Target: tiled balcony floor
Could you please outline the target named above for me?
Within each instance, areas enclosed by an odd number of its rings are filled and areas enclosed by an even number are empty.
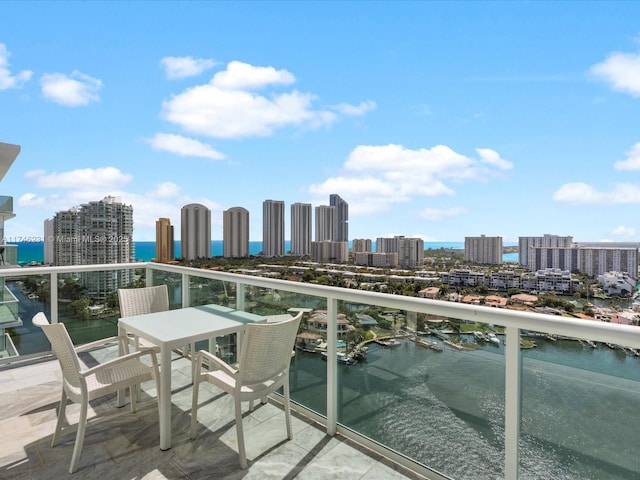
[[[159,449],[158,414],[155,387],[152,383],[145,384],[136,414],[131,413],[129,403],[122,408],[116,408],[116,395],[91,403],[84,447],[77,472],[70,477],[68,470],[75,438],[78,404],[69,403],[66,415],[72,424],[56,447],[50,447],[61,390],[61,376],[58,363],[54,360],[0,370],[0,479],[25,480],[72,478],[109,480],[140,479],[314,479],[343,478],[350,480],[420,479],[416,474],[409,472],[374,453],[337,435],[333,437],[326,435],[322,428],[308,419],[294,414],[292,420],[294,438],[287,442],[283,411],[274,404],[257,405],[253,412],[245,412],[244,423],[249,469],[239,469],[232,398],[209,385],[201,385],[198,436],[194,441],[189,438],[189,428],[192,387],[189,361],[176,356],[172,368],[173,404],[173,448],[164,452]],[[112,349],[102,349],[82,358],[88,363],[114,354]]]

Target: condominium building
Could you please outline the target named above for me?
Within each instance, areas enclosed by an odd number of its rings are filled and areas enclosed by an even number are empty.
[[[352,242],[352,253],[368,252],[372,252],[372,239],[354,239]]]
[[[348,260],[348,242],[335,242],[326,240],[324,241],[311,243],[311,257],[314,262],[323,263],[346,263]]]
[[[174,227],[172,226],[169,218],[159,218],[156,222],[156,237],[155,246],[156,252],[155,261],[165,263],[175,259]]]
[[[545,234],[541,238],[540,236],[528,237],[519,237],[519,262],[521,266],[529,266],[529,256],[533,248],[571,248],[573,244],[573,236],[562,236]]]
[[[422,269],[424,261],[424,241],[420,238],[406,238],[403,236],[396,236],[392,238],[378,237],[376,241],[376,253],[397,253],[398,257],[398,265],[400,268],[413,269]]]
[[[5,285],[5,277],[0,279],[0,297],[2,301],[0,305],[0,358],[14,357],[19,355],[11,337],[5,329],[20,327],[23,325],[18,313],[23,311],[18,308],[16,296],[7,294],[8,290]],[[16,217],[13,208],[13,197],[2,195],[0,199],[0,268],[17,266],[17,246],[5,244],[5,221]],[[21,146],[0,142],[0,180],[2,180],[20,152]]]
[[[185,260],[194,260],[198,258],[211,258],[211,211],[204,205],[194,203],[183,206],[181,210],[181,257]]]
[[[348,242],[349,238],[348,225],[349,227],[348,221],[349,217],[348,212],[348,203],[337,194],[330,194],[330,206],[335,207],[334,220],[333,236],[331,240],[339,242]]]
[[[308,203],[292,203],[291,208],[291,254],[299,256],[308,256],[311,252],[312,230],[312,205]]]
[[[578,265],[579,271],[595,278],[608,272],[623,272],[628,274],[634,281],[638,281],[638,250],[640,247],[640,243],[634,242],[580,242],[575,245],[578,249]]]
[[[53,219],[54,265],[82,265],[124,263],[134,262],[135,258],[133,238],[133,207],[122,203],[119,197],[109,196],[100,201],[89,202],[65,211],[57,212]],[[131,283],[130,270],[82,273],[80,281],[88,297],[95,299],[103,299],[119,288]]]
[[[249,211],[242,207],[233,207],[223,212],[223,256],[226,258],[245,258],[249,256]]]
[[[497,265],[502,263],[503,246],[502,237],[489,237],[482,235],[479,237],[465,237],[464,261],[479,264],[493,264]]]
[[[284,201],[274,200],[264,200],[263,205],[263,255],[269,257],[276,257],[284,255]]]
[[[336,207],[327,205],[322,205],[315,207],[315,242],[334,241],[335,237],[335,230],[336,225],[335,221],[336,213]]]
[[[388,253],[376,253],[364,251],[362,252],[355,252],[354,257],[354,264],[357,265],[370,267],[391,268],[396,268],[398,265],[398,252]]]

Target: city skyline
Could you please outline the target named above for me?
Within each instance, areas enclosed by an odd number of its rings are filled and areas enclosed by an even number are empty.
[[[22,146],[20,155],[0,185],[0,194],[13,196],[15,215],[5,235],[14,239],[43,237],[43,222],[61,211],[107,196],[119,197],[134,210],[134,241],[154,241],[157,218],[167,218],[177,226],[182,205],[202,204],[211,211],[211,239],[223,239],[223,212],[238,205],[250,211],[250,241],[262,240],[261,202],[270,197],[284,201],[285,236],[290,232],[290,204],[326,205],[328,195],[335,194],[349,202],[348,239],[405,236],[431,242],[463,242],[465,237],[502,237],[505,244],[516,244],[520,236],[569,235],[580,241],[640,241],[636,212],[640,201],[640,136],[634,126],[640,111],[640,5],[636,2],[285,2],[164,2],[158,5],[141,2],[8,2],[2,2],[0,22],[0,141]]]

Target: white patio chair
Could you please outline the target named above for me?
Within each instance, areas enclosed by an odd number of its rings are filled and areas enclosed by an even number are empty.
[[[169,310],[168,290],[166,285],[149,287],[118,289],[118,295],[121,318],[145,314],[161,312]],[[136,335],[131,342],[137,351],[141,347],[148,348],[152,348],[159,352],[159,347],[144,339],[139,339]]]
[[[69,470],[71,474],[77,470],[83,446],[89,402],[95,399],[117,391],[129,389],[132,413],[136,411],[136,395],[134,391],[141,383],[152,380],[156,381],[159,375],[156,354],[151,350],[144,350],[125,355],[89,368],[80,362],[77,353],[110,343],[127,341],[120,337],[111,337],[77,347],[74,346],[63,323],[50,324],[45,314],[40,312],[33,317],[32,324],[42,328],[49,341],[61,367],[63,377],[62,384],[62,392],[57,421],[51,445],[53,447],[57,444],[65,418],[67,399],[80,404],[80,412],[75,443]],[[140,360],[144,356],[150,356],[151,367]]]
[[[197,371],[194,378],[191,419],[191,438],[195,439],[197,416],[199,383],[205,381],[215,385],[234,397],[235,403],[235,416],[240,465],[242,469],[247,468],[247,464],[242,423],[241,403],[249,401],[251,411],[254,400],[259,399],[265,404],[268,395],[283,387],[285,420],[288,440],[292,438],[290,415],[289,369],[294,345],[302,314],[301,312],[289,320],[274,323],[250,324],[246,326],[238,364],[232,366],[207,351],[199,351],[197,357]],[[210,370],[202,370],[205,363]]]

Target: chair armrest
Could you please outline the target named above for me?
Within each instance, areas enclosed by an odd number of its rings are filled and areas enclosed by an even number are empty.
[[[128,361],[148,355],[151,356],[154,369],[157,365],[157,361],[154,350],[149,349],[144,350],[136,351],[99,364],[86,370],[82,370],[79,374],[83,377],[85,377],[97,372],[98,372],[102,369],[109,368]]]
[[[199,350],[197,357],[197,365],[201,368],[204,359],[206,361],[210,370],[213,367],[219,368],[226,371],[231,375],[235,375],[238,370],[230,365],[211,353],[205,350]]]
[[[74,349],[77,353],[86,351],[109,344],[122,342],[127,340],[126,338],[121,336],[114,336],[92,342],[76,346]]]

